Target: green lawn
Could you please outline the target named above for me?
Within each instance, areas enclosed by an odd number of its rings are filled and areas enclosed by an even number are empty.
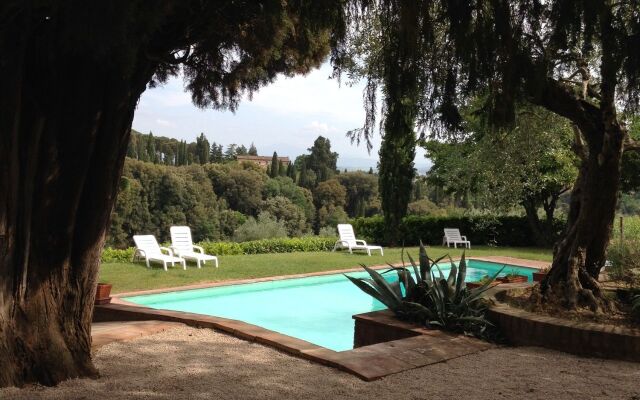
[[[346,252],[318,252],[220,256],[220,268],[216,269],[210,262],[201,269],[197,269],[194,264],[189,264],[186,271],[177,266],[165,272],[159,264],[152,264],[152,269],[147,269],[143,262],[133,263],[103,263],[100,272],[100,281],[113,284],[112,292],[117,293],[180,286],[199,283],[254,278],[335,270],[356,267],[363,263],[370,266],[401,261],[401,250],[397,248],[387,248],[383,257],[378,254],[369,257],[364,254],[350,254]],[[467,256],[509,256],[535,260],[551,261],[551,250],[532,248],[496,248],[479,246],[467,251]],[[441,247],[428,247],[429,257],[434,258],[449,253],[452,257],[461,256],[462,249],[449,249]],[[418,252],[417,248],[406,249],[416,260]]]

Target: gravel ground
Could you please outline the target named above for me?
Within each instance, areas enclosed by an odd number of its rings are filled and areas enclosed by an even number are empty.
[[[264,346],[247,342],[206,329],[181,327],[132,341],[108,344],[93,355],[102,375],[100,379],[69,380],[54,388],[36,387],[0,389],[0,399],[247,399],[394,399],[552,399],[640,399],[640,364],[583,358],[538,348],[506,348],[496,349],[413,370],[368,383],[348,374],[284,354]]]

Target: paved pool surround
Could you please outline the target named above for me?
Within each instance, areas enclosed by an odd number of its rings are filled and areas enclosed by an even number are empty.
[[[96,306],[94,313],[94,322],[117,321],[136,321],[151,320],[177,322],[200,328],[209,328],[230,334],[239,338],[273,347],[289,354],[343,370],[368,381],[378,379],[385,376],[489,349],[493,346],[482,341],[458,335],[452,335],[436,330],[412,327],[415,336],[365,346],[345,351],[334,351],[309,342],[241,321],[186,312],[152,309],[124,301],[123,297],[242,284],[361,271],[361,267],[351,269],[255,279],[228,281],[118,294],[114,296],[112,304]],[[506,257],[470,257],[469,259],[540,269],[548,266],[548,262],[542,262]],[[389,268],[385,264],[374,268]]]

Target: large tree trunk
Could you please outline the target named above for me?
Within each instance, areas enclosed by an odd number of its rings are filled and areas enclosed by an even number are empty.
[[[2,43],[3,60],[0,64],[0,243],[0,387],[36,382],[50,386],[68,378],[98,375],[90,356],[92,314],[100,257],[126,151],[135,106],[153,72],[153,66],[135,65],[134,73],[117,69],[117,63],[100,63],[91,58],[60,51],[63,38],[54,36],[58,31],[30,25],[32,19],[28,18],[2,32],[12,41]]]
[[[583,132],[588,144],[583,153],[583,159],[579,174],[571,195],[570,208],[566,230],[562,238],[555,246],[552,268],[542,286],[543,293],[547,299],[560,298],[568,308],[587,306],[595,311],[609,308],[609,303],[603,295],[598,282],[600,271],[604,264],[613,224],[619,191],[621,158],[623,149],[623,143],[626,133],[613,117],[610,122],[596,125],[603,129],[584,132],[589,128],[583,125]]]
[[[536,245],[544,247],[549,245],[550,238],[545,231],[545,228],[543,223],[538,216],[538,209],[537,205],[534,200],[530,199],[524,199],[522,203],[532,234],[533,232],[534,240]]]
[[[577,97],[575,91],[562,84],[555,83],[545,87],[542,103],[551,110],[570,119],[574,124],[576,135],[576,148],[583,162],[572,194],[567,226],[564,236],[555,246],[552,268],[541,287],[543,294],[547,300],[561,299],[569,309],[588,305],[594,312],[610,308],[610,303],[603,294],[598,283],[598,277],[605,262],[606,252],[611,235],[620,186],[621,164],[624,142],[628,136],[626,128],[618,121],[616,113],[616,91],[622,59],[618,54],[619,45],[614,29],[614,20],[611,5],[599,8],[602,43],[600,66],[600,81],[597,102],[587,101],[591,77],[586,62],[580,63],[578,72],[582,78],[582,91]]]
[[[554,229],[554,214],[559,194],[554,193],[542,201],[543,206],[545,213],[545,219],[541,220],[538,215],[539,201],[536,197],[526,197],[521,203],[525,210],[525,214],[531,230],[533,234],[536,246],[549,247],[554,244],[557,234]]]

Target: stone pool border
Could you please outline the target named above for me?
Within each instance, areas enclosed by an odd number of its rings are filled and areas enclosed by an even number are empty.
[[[112,295],[115,302],[124,302],[122,304],[135,304],[122,300],[123,297],[127,297],[165,293],[170,292],[203,289],[214,287],[256,283],[293,279],[331,275],[341,273],[358,272],[362,271],[362,267],[354,267],[345,269],[322,271],[308,273],[244,279],[219,281],[180,286],[119,293]],[[498,256],[487,256],[483,257],[468,257],[467,260],[473,260],[489,262],[499,264],[506,264],[535,269],[543,269],[549,267],[549,262],[523,259],[510,257]],[[369,267],[373,269],[384,269],[390,266],[386,264]],[[460,257],[453,257],[453,261],[458,261]],[[393,266],[401,266],[401,263],[397,263]]]
[[[97,305],[94,309],[94,322],[155,320],[177,322],[200,328],[209,328],[229,334],[241,339],[266,345],[289,354],[351,373],[368,382],[389,375],[485,350],[493,346],[483,342],[459,336],[454,336],[437,331],[424,331],[418,336],[365,346],[346,351],[338,352],[302,340],[241,321],[218,317],[192,313],[154,309],[138,305],[122,299],[124,297],[162,293],[176,291],[192,290],[223,286],[328,275],[339,273],[361,271],[361,267],[347,269],[281,276],[216,282],[176,287],[115,294],[111,304]],[[473,260],[501,263],[530,268],[545,268],[549,263],[508,257],[468,257]],[[429,357],[426,353],[438,353],[437,357]],[[373,267],[378,269],[388,267],[386,264]]]

